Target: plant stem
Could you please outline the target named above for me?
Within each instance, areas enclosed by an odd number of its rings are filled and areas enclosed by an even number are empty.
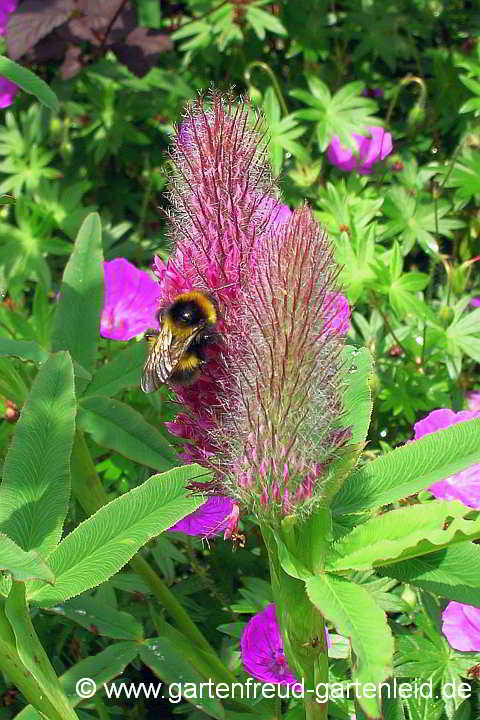
[[[251,84],[250,82],[252,70],[256,67],[259,68],[269,75],[281,106],[284,114],[288,116],[288,109],[286,104],[279,84],[275,74],[269,66],[268,64],[260,61],[255,61],[250,63],[244,73],[244,77],[247,85]]]
[[[234,676],[221,662],[213,649],[195,624],[167,586],[141,555],[138,554],[129,561],[132,568],[148,585],[155,596],[171,616],[180,631],[193,642],[195,646],[208,654],[210,663],[215,669],[217,676],[230,681],[234,680]],[[94,514],[97,510],[107,503],[109,499],[96,472],[83,432],[77,430],[72,450],[71,463],[72,493],[83,509],[89,515]]]

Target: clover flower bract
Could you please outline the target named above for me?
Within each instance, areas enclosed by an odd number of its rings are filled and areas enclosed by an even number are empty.
[[[171,193],[173,213],[170,231],[175,248],[167,264],[157,258],[154,265],[159,282],[160,307],[169,305],[178,294],[196,288],[212,293],[219,305],[218,342],[211,347],[203,375],[191,386],[174,386],[177,397],[185,408],[168,427],[173,434],[191,441],[184,449],[182,457],[214,471],[214,484],[195,483],[196,488],[226,497],[270,520],[292,513],[309,513],[320,500],[325,467],[348,437],[348,429],[340,430],[342,371],[340,356],[348,323],[348,303],[339,290],[332,246],[307,207],[292,212],[281,204],[266,160],[266,146],[261,119],[251,121],[248,107],[213,94],[210,107],[202,97],[190,106],[177,134],[173,155],[176,172]]]
[[[480,509],[480,465],[476,464],[466,469],[432,485],[428,489],[435,497],[447,500],[459,500],[467,506]],[[433,411],[423,419],[414,425],[415,440],[436,431],[467,420],[480,417],[480,411],[465,411],[455,412],[449,409],[438,409]]]
[[[367,136],[361,134],[353,133],[353,137],[357,148],[357,156],[351,148],[346,147],[341,144],[339,136],[335,135],[328,147],[327,154],[328,159],[332,164],[345,171],[350,171],[354,170],[363,175],[373,173],[373,165],[385,159],[392,151],[392,136],[381,127],[369,126],[367,129],[371,135]]]

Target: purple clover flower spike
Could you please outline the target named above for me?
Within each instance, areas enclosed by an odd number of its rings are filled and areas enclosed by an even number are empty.
[[[427,489],[437,498],[448,500],[459,500],[468,507],[480,509],[480,465],[476,464],[466,469],[432,485]],[[425,418],[414,425],[415,440],[436,431],[464,421],[480,417],[480,411],[465,411],[455,412],[449,409],[438,409],[433,411]]]
[[[276,617],[276,606],[272,602],[261,612],[252,617],[246,626],[241,639],[241,651],[245,671],[257,679],[266,682],[291,685],[295,684],[297,680],[288,665],[284,652],[283,638]]]
[[[480,307],[480,297],[475,297],[470,300],[470,305],[474,307]]]
[[[105,337],[117,340],[126,341],[151,328],[157,327],[158,323],[155,316],[157,310],[158,286],[154,279],[146,272],[138,269],[125,258],[118,258],[109,262],[104,262],[104,306],[101,316],[100,334]]]
[[[468,410],[476,412],[480,411],[480,391],[471,391],[466,393],[466,395]]]
[[[298,682],[295,676],[289,667],[285,656],[283,639],[276,615],[276,605],[273,603],[266,606],[264,610],[252,617],[244,629],[241,641],[242,658],[245,670],[252,676],[264,682],[293,685]],[[325,628],[325,636],[327,647],[331,648],[331,642],[327,628]]]
[[[463,651],[480,651],[480,608],[452,601],[448,605],[444,611],[442,617],[443,621],[442,630],[452,648]]]
[[[373,165],[385,159],[392,151],[392,136],[381,127],[369,126],[367,129],[371,135],[367,136],[353,133],[353,137],[357,148],[358,157],[354,154],[353,150],[342,145],[338,135],[333,136],[327,152],[327,156],[330,162],[334,165],[345,171],[350,171],[355,170],[361,175],[371,174],[373,170]]]
[[[227,528],[229,517],[233,509],[233,502],[228,498],[220,496],[213,496],[207,499],[206,503],[197,510],[184,518],[168,529],[171,531],[177,531],[182,532],[188,535],[200,536],[207,538],[215,536],[225,531]]]

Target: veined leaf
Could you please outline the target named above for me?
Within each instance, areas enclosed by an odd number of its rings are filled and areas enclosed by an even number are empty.
[[[480,462],[480,419],[474,419],[457,424],[425,436],[376,459],[351,474],[334,499],[332,510],[334,514],[357,512],[394,502],[428,487],[432,484]]]
[[[435,552],[452,544],[480,538],[480,517],[472,519],[464,519],[473,511],[458,501],[434,501],[434,502],[396,509],[373,518],[358,526],[350,533],[339,540],[334,546],[327,562],[328,569],[337,571],[349,569],[364,570],[386,565],[401,559],[407,559]]]
[[[26,403],[21,412],[3,469],[3,482],[0,488],[0,529],[25,550],[36,550],[46,558],[60,539],[69,501],[70,489],[69,463],[73,440],[76,406],[74,392],[72,363],[68,353],[61,352],[52,356],[39,370]]]
[[[68,349],[72,357],[88,372],[92,373],[95,365],[96,349],[100,327],[100,315],[103,305],[103,272],[100,219],[97,213],[92,213],[84,221],[79,231],[74,248],[64,272],[58,305],[54,320],[52,343],[53,350]],[[77,381],[77,385],[81,391],[86,384]]]
[[[55,112],[59,112],[59,103],[55,94],[44,81],[29,70],[4,56],[0,56],[0,75],[6,77],[26,92],[33,95],[48,108]]]
[[[143,638],[143,629],[141,623],[136,620],[134,616],[127,612],[117,610],[104,603],[99,602],[96,598],[82,596],[82,597],[72,599],[66,603],[57,605],[52,610],[56,614],[67,618],[96,634],[112,638],[140,642]]]
[[[419,587],[427,591],[455,601],[480,607],[480,546],[469,542],[463,542],[424,556],[392,564],[385,568],[378,568],[379,573]]]
[[[83,397],[79,409],[77,423],[79,428],[91,434],[94,439],[99,445],[110,448],[129,458],[149,467],[162,471],[179,464],[178,456],[173,448],[159,430],[145,420],[141,414],[126,404],[114,399],[101,396]]]
[[[50,583],[54,584],[54,576],[47,564],[36,551],[25,552],[18,545],[5,535],[0,532],[0,570],[11,575],[13,580],[20,581],[35,579],[43,580]]]
[[[337,631],[344,636],[350,638],[355,657],[353,672],[354,679],[360,683],[358,701],[370,718],[381,718],[379,697],[369,698],[364,696],[361,691],[361,686],[367,683],[379,684],[392,673],[392,661],[394,646],[393,637],[386,621],[385,613],[378,607],[369,593],[362,587],[343,578],[326,573],[312,577],[306,581],[306,589],[309,598],[325,617],[333,623]]]
[[[48,359],[49,355],[37,342],[33,341],[16,340],[0,337],[0,356],[11,356],[16,357],[24,361],[31,361],[37,364],[43,363]]]
[[[38,604],[47,606],[64,601],[104,582],[124,566],[149,539],[159,534],[202,505],[205,499],[188,495],[185,486],[194,477],[205,473],[205,469],[194,465],[174,469],[168,473],[153,476],[140,486],[128,492],[99,509],[96,513],[81,524],[60,543],[48,560],[56,578],[55,586],[51,588],[44,584],[32,583],[28,598]]]
[[[136,343],[128,346],[117,354],[112,360],[99,368],[95,373],[92,380],[84,391],[84,397],[89,396],[100,395],[110,397],[116,395],[122,390],[129,387],[140,385],[140,378],[146,355],[145,343]]]

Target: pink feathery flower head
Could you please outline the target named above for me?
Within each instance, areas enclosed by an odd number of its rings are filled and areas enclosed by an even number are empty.
[[[128,340],[144,332],[148,329],[157,327],[158,323],[156,316],[159,291],[158,285],[148,272],[137,269],[134,265],[124,258],[118,258],[111,261],[104,262],[104,307],[101,314],[100,334],[104,337],[124,341]]]
[[[185,460],[198,463],[214,472],[215,482],[207,486],[197,482],[196,487],[235,501],[226,519],[229,534],[240,505],[272,520],[294,512],[309,512],[320,500],[328,463],[348,439],[349,429],[339,431],[343,367],[340,359],[350,311],[337,283],[338,272],[331,244],[307,207],[292,212],[280,203],[267,161],[266,143],[261,118],[251,118],[248,106],[214,94],[209,103],[202,97],[190,106],[177,134],[173,152],[176,173],[170,195],[174,211],[170,228],[175,251],[166,263],[156,257],[153,268],[159,280],[159,307],[167,307],[179,294],[194,289],[210,293],[218,306],[217,340],[206,348],[206,364],[199,378],[190,386],[172,385],[184,409],[168,427],[172,433],[189,441],[181,454]]]
[[[296,683],[297,679],[289,667],[285,656],[283,638],[276,614],[276,605],[273,603],[266,606],[264,610],[258,613],[251,618],[245,627],[241,639],[242,660],[246,672],[257,679],[266,682],[292,685]],[[325,628],[325,638],[327,646],[331,648],[331,642],[327,628]]]
[[[480,651],[480,608],[457,602],[451,600],[442,615],[442,630],[452,648],[463,651]]]
[[[373,173],[373,165],[385,159],[392,151],[392,136],[381,127],[370,126],[366,129],[369,131],[369,136],[353,133],[353,136],[357,150],[356,154],[351,148],[342,145],[339,136],[335,135],[328,147],[327,155],[328,159],[332,164],[345,171],[350,171],[355,170],[360,174],[364,175]]]
[[[475,464],[468,468],[430,486],[428,490],[437,498],[448,500],[460,500],[465,506],[480,509],[480,464]],[[480,417],[480,411],[465,411],[455,412],[449,409],[438,409],[433,411],[423,419],[414,425],[415,440],[436,431],[464,421]]]

